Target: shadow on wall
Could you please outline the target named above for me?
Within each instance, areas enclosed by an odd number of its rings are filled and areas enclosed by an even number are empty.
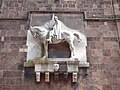
[[[70,51],[68,43],[65,41],[66,42],[62,42],[58,44],[50,44],[48,48],[50,48],[48,50],[48,54],[49,58],[69,58],[70,56]]]

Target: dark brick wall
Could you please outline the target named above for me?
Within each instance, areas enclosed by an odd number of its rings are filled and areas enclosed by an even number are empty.
[[[119,48],[118,33],[116,25],[116,22],[94,22],[96,23],[90,22],[87,23],[87,28],[88,44],[88,59],[91,65],[88,71],[89,71],[89,75],[88,75],[90,82],[88,81],[90,86],[91,86],[94,88],[90,90],[118,90],[120,89],[119,84],[119,79],[118,81],[120,69],[119,62],[120,64],[119,55]],[[105,23],[106,23],[108,24],[106,25]],[[90,33],[91,31],[91,35]]]
[[[119,10],[120,2],[119,0],[114,0],[112,1],[114,2],[110,2],[113,0],[97,0],[98,1],[92,0],[59,0],[55,2],[55,0],[1,0],[0,3],[0,14],[1,12],[0,17],[3,18],[25,18],[27,17],[27,13],[28,11],[41,10],[45,11],[50,10],[54,10],[71,11],[87,11],[88,17],[111,17],[113,15],[114,11],[117,16],[119,16],[120,14]],[[114,7],[110,5],[114,4]]]
[[[77,3],[80,3],[75,1],[70,1],[70,2],[62,0],[60,1],[54,2],[54,0],[35,0],[37,1],[33,0],[17,0],[19,1],[13,0],[3,0],[1,7],[1,17],[4,18],[8,17],[9,18],[23,18],[27,17],[27,13],[26,12],[33,10],[78,10],[77,5]]]
[[[120,47],[120,20],[118,20],[120,17],[120,1],[118,0],[114,0],[111,2],[112,0],[62,0],[54,2],[54,0],[1,0],[0,3],[0,90],[119,90],[120,88]],[[117,20],[109,21],[92,21],[94,20],[85,21],[85,30],[88,42],[87,51],[87,56],[89,63],[90,61],[90,66],[87,71],[88,71],[88,75],[86,77],[84,69],[80,69],[78,81],[78,83],[72,83],[71,80],[71,74],[69,74],[69,76],[68,80],[64,81],[63,77],[61,74],[59,80],[54,80],[54,75],[51,75],[51,78],[50,83],[45,83],[44,80],[44,74],[42,74],[42,79],[40,83],[35,83],[35,78],[32,67],[27,75],[25,71],[25,77],[24,74],[23,69],[23,64],[26,59],[26,52],[23,52],[20,50],[26,48],[26,38],[27,32],[29,25],[29,21],[23,20],[17,20],[18,19],[26,19],[29,11],[35,11],[37,10],[48,11],[52,10],[53,11],[86,11],[87,13],[87,17],[90,18],[108,18],[117,17]],[[15,20],[11,20],[13,19],[17,19]]]

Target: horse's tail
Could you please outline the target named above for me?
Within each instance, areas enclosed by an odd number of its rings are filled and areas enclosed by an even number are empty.
[[[78,33],[74,32],[74,37],[75,35],[80,43],[81,40],[80,35]]]

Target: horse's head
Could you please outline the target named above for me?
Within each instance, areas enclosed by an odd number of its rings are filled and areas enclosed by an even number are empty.
[[[45,29],[42,27],[36,26],[32,27],[31,25],[30,30],[34,38],[40,37],[46,33],[47,33]]]

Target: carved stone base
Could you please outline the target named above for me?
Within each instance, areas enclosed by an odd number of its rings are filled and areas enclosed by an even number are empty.
[[[89,67],[89,63],[88,62],[84,62],[77,59],[63,58],[48,58],[44,60],[42,59],[36,60],[25,62],[24,65],[26,67],[34,67],[34,70],[36,74],[36,82],[40,82],[40,73],[45,73],[45,82],[49,82],[50,73],[53,73],[54,72],[56,77],[58,76],[59,76],[59,73],[63,73],[65,74],[65,78],[67,78],[68,73],[72,73],[72,82],[77,82],[77,76],[79,69],[77,68],[82,67]],[[56,72],[58,74],[57,76],[56,76]]]
[[[82,61],[81,61],[77,59],[63,58],[47,58],[49,59],[45,60],[42,59],[29,61],[24,63],[24,67],[35,67],[35,71],[46,72],[44,71],[54,72],[54,66],[53,68],[54,64],[58,64],[61,65],[61,63],[66,63],[61,66],[59,67],[65,66],[63,67],[67,67],[63,69],[67,69],[67,72],[78,72],[78,67],[89,67],[89,63],[85,61],[86,62]]]

